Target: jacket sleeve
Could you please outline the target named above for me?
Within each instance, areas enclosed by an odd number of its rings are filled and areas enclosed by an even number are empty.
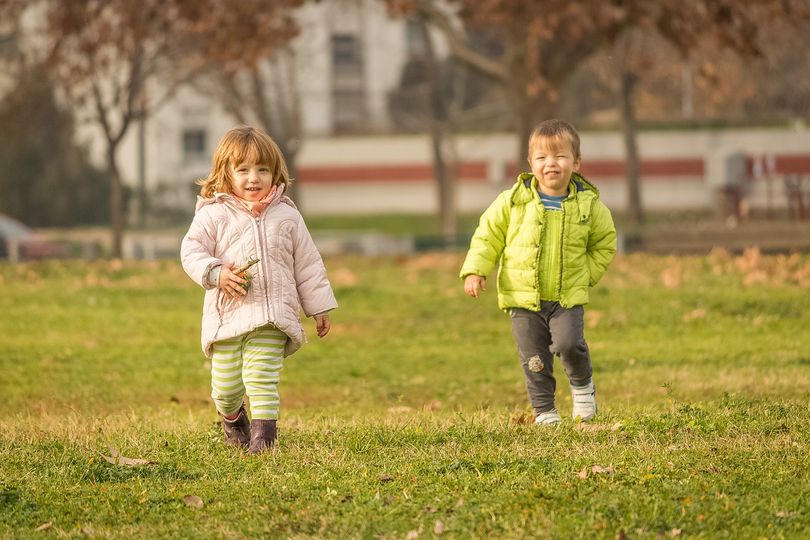
[[[222,264],[221,260],[213,256],[216,244],[215,225],[207,211],[197,212],[188,231],[182,240],[180,253],[182,265],[185,271],[193,281],[206,289],[211,289],[215,287],[207,278],[212,268]]]
[[[610,211],[601,201],[597,201],[594,207],[593,220],[586,253],[590,278],[590,286],[594,286],[603,276],[614,256],[617,248],[617,235]]]
[[[508,225],[510,208],[509,201],[510,192],[507,191],[498,196],[481,217],[471,240],[471,244],[460,272],[460,278],[464,279],[468,275],[488,276],[497,264],[504,249]]]
[[[306,315],[311,316],[337,308],[337,302],[326,274],[326,270],[323,261],[305,224],[303,218],[299,213],[296,233],[294,239],[294,277],[301,305]]]

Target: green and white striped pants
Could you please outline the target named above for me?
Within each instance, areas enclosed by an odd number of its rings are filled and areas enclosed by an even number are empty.
[[[278,391],[279,375],[283,365],[283,353],[287,336],[271,324],[235,338],[215,342],[213,346],[212,369],[212,396],[217,410],[221,415],[232,416],[241,407],[245,393],[249,399],[252,419],[279,419],[279,396]]]

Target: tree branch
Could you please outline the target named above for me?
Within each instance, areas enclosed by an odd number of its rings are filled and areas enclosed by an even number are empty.
[[[416,3],[416,11],[424,17],[443,33],[453,55],[462,61],[483,74],[504,83],[509,82],[509,73],[500,62],[492,60],[470,48],[466,43],[466,37],[463,32],[454,27],[448,15],[436,7],[435,3],[430,0],[421,0]]]

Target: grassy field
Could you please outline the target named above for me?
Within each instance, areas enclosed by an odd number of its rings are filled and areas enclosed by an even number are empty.
[[[703,258],[671,258],[634,255],[618,258],[592,296],[586,319],[600,401],[599,420],[582,426],[567,420],[558,428],[533,427],[507,317],[497,310],[494,289],[475,301],[464,296],[456,276],[462,255],[433,253],[409,258],[333,258],[326,261],[341,308],[333,314],[333,331],[325,340],[314,340],[288,360],[283,371],[281,433],[277,452],[253,458],[224,446],[208,394],[208,366],[198,347],[201,292],[175,263],[45,263],[0,268],[0,538],[86,537],[137,538],[575,538],[810,538],[810,302],[810,256],[765,257],[752,250],[737,258],[719,251]],[[558,405],[565,416],[571,409],[567,383],[560,368]],[[131,466],[105,460],[115,454],[148,462]]]

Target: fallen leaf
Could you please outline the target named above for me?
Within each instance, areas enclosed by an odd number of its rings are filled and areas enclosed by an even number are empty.
[[[412,412],[413,410],[411,407],[407,406],[394,406],[388,408],[388,412],[394,414],[402,414]]]
[[[110,446],[109,448],[111,456],[107,456],[103,454],[100,454],[105,460],[114,465],[123,465],[132,467],[137,466],[156,464],[156,462],[149,460],[137,458],[130,458],[122,456],[116,448]]]
[[[678,528],[674,528],[670,531],[669,535],[673,537],[679,536],[682,534],[683,530],[684,529]]]
[[[416,530],[410,530],[406,535],[406,540],[414,540],[419,537],[419,532]]]
[[[627,540],[628,538],[624,530],[625,529],[620,529],[617,533],[615,537],[616,540]]]
[[[455,505],[457,508],[460,507],[464,506],[465,502],[463,498],[459,498],[456,503]]]
[[[338,269],[330,271],[330,282],[339,286],[355,286],[358,282],[358,277],[354,272],[346,268],[338,268]]]
[[[47,530],[51,528],[52,526],[52,522],[47,522],[38,526],[35,530],[35,531],[39,532]]]
[[[183,497],[183,501],[185,504],[187,506],[199,509],[203,508],[204,504],[202,499],[200,497],[193,495],[187,495]]]
[[[682,317],[683,322],[687,322],[698,319],[703,319],[706,315],[706,309],[696,309],[684,314]]]
[[[798,513],[794,511],[791,512],[783,511],[778,511],[775,513],[776,517],[784,518],[791,517],[795,516]]]
[[[600,465],[594,465],[591,467],[591,471],[595,474],[611,474],[614,472],[614,468],[612,466],[604,467]]]
[[[382,482],[389,482],[394,480],[394,477],[390,475],[386,474],[382,474],[381,476],[380,474],[379,480]]]
[[[437,411],[441,409],[442,407],[442,402],[438,400],[433,400],[423,405],[423,410],[428,411]]]
[[[585,323],[588,328],[596,328],[599,324],[603,317],[604,313],[600,311],[594,310],[590,310],[585,313]]]
[[[578,476],[581,480],[583,480],[587,479],[588,475],[588,471],[586,466],[579,471]]]
[[[438,520],[437,520],[434,525],[433,531],[436,536],[443,534],[444,530],[444,525],[442,521]]]
[[[609,426],[605,424],[579,422],[575,424],[574,429],[586,433],[591,433],[603,431],[618,431],[622,427],[622,423],[619,421]]]

